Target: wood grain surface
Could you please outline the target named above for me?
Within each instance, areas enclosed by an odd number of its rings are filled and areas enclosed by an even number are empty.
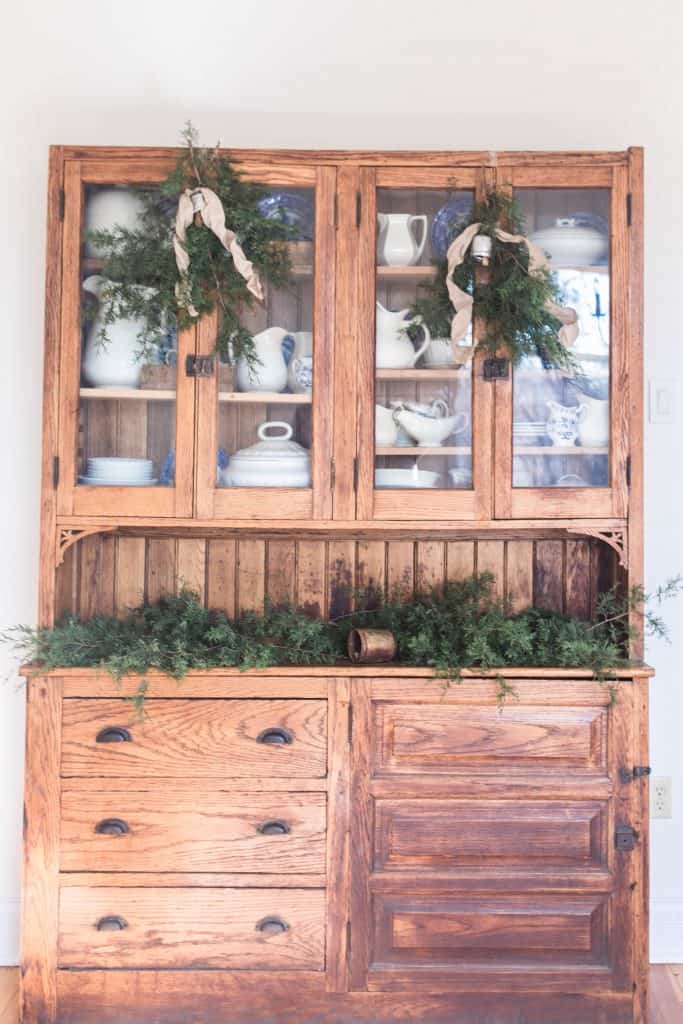
[[[64,776],[94,776],[140,779],[150,776],[158,778],[232,778],[277,775],[312,777],[325,776],[327,760],[326,701],[235,700],[231,701],[203,700],[193,701],[169,700],[154,704],[154,713],[143,720],[136,719],[134,710],[119,700],[76,700],[65,700],[61,769]],[[97,742],[98,733],[109,727],[126,727],[131,736],[130,742]],[[264,732],[271,729],[284,730],[292,741],[273,745],[258,740]]]
[[[263,970],[322,970],[324,966],[325,902],[323,890],[259,889],[183,889],[70,887],[62,890],[60,898],[59,961],[61,967],[170,967]],[[112,915],[123,919],[124,928],[114,931],[98,931],[97,922]],[[258,930],[259,923],[272,918],[282,921],[287,930],[275,933]]]

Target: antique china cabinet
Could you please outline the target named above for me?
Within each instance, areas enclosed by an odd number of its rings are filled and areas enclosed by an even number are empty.
[[[248,179],[294,197],[310,214],[300,240],[292,243],[292,282],[272,289],[245,322],[255,336],[292,338],[304,384],[256,391],[215,355],[216,316],[170,339],[154,384],[144,370],[134,386],[92,381],[81,293],[97,291],[101,257],[83,238],[105,191],[161,182],[177,158],[174,150],[54,147],[50,157],[40,612],[46,626],[65,612],[114,614],[186,583],[228,614],[289,600],[319,616],[345,611],[363,586],[410,593],[487,569],[515,610],[534,604],[588,618],[602,589],[639,582],[642,566],[642,151],[569,153],[233,151],[230,156]],[[647,667],[621,671],[617,700],[585,670],[510,669],[518,698],[499,712],[494,679],[473,671],[448,691],[430,671],[391,667],[217,671],[189,675],[181,683],[153,674],[146,720],[135,720],[120,688],[97,671],[68,669],[29,677],[22,972],[24,1024],[131,1022],[426,1022],[430,1024],[630,1024],[647,1020]],[[579,380],[534,357],[513,366],[476,354],[457,363],[441,338],[395,330],[436,272],[450,218],[467,214],[490,185],[512,190],[524,213],[527,235],[544,239],[566,300],[578,313]],[[262,449],[240,476],[245,450],[276,436],[305,474],[267,485]],[[145,478],[102,478],[104,459],[147,460]],[[559,227],[589,226],[591,253],[554,242]],[[387,232],[408,223],[415,250],[407,260],[392,252]],[[575,416],[564,443],[548,442],[549,409]],[[393,409],[422,409],[414,436]]]

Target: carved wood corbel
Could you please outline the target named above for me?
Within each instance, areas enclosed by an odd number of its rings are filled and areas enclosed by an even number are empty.
[[[57,533],[56,558],[56,568],[60,567],[63,563],[67,550],[76,543],[85,537],[100,533],[112,533],[117,528],[114,526],[99,526],[76,528],[69,528],[59,527]]]

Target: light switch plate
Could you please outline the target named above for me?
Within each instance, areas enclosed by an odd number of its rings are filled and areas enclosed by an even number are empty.
[[[650,378],[648,389],[648,408],[649,422],[655,424],[673,424],[676,420],[678,397],[678,384],[676,380],[657,378]]]

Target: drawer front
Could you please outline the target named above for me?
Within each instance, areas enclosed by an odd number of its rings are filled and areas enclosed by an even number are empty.
[[[474,867],[490,872],[500,868],[540,870],[553,866],[581,871],[606,868],[607,850],[607,804],[595,801],[568,802],[491,800],[478,802],[433,799],[413,800],[379,799],[375,803],[374,871],[454,870]]]
[[[507,705],[503,714],[496,714],[492,708],[450,704],[404,704],[396,702],[376,702],[373,708],[373,765],[375,774],[400,773],[435,773],[482,769],[529,770],[570,769],[591,773],[606,768],[606,735],[607,713],[603,707],[548,708],[532,706]]]
[[[317,778],[326,775],[327,747],[327,702],[322,700],[149,700],[144,721],[131,717],[131,706],[121,700],[92,700],[66,699],[63,705],[62,774],[66,776],[95,776],[129,778],[255,778],[275,774],[286,777]]]
[[[324,890],[182,889],[140,889],[72,887],[60,890],[59,966],[75,968],[201,968],[263,970],[324,970]]]
[[[65,871],[162,871],[274,873],[298,874],[325,871],[326,796],[321,793],[234,793],[203,784],[188,789],[160,787],[138,792],[132,787],[108,786],[97,793],[83,790],[77,780],[64,782],[62,798],[60,867]]]
[[[420,895],[384,893],[373,896],[374,933],[374,963],[383,968],[414,966],[455,967],[480,964],[494,967],[491,957],[511,970],[533,964],[565,968],[607,965],[607,945],[608,897],[604,895],[583,896],[563,895],[523,895],[492,899],[453,895],[436,897]]]

